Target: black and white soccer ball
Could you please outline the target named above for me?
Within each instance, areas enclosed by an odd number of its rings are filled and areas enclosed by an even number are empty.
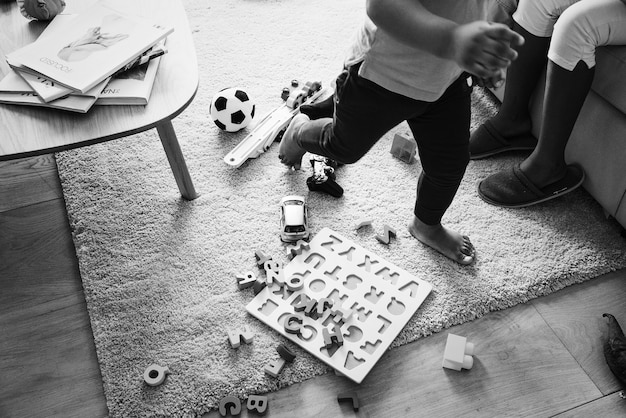
[[[227,88],[218,92],[212,99],[209,110],[212,119],[217,126],[221,129],[228,132],[236,132],[248,126],[254,117],[255,113],[255,105],[247,93],[243,90],[239,88]]]

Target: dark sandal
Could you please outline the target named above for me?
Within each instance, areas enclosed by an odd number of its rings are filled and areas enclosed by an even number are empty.
[[[500,153],[508,151],[529,150],[533,150],[537,144],[537,139],[531,133],[527,133],[509,137],[502,136],[494,127],[489,119],[481,125],[471,134],[469,147],[471,159],[482,159]]]
[[[538,188],[531,182],[517,165],[510,170],[496,173],[479,182],[477,186],[479,196],[487,203],[497,206],[511,208],[521,208],[533,205],[553,199],[568,193],[579,187],[583,182],[585,178],[584,170],[577,165],[568,165],[566,173],[564,177],[542,188]]]

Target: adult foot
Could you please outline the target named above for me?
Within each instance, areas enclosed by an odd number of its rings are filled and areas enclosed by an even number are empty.
[[[312,120],[323,118],[332,118],[334,114],[334,96],[332,95],[327,98],[321,101],[310,104],[305,104],[300,107],[300,112],[308,116]]]
[[[480,159],[484,158],[507,151],[526,150],[533,150],[536,146],[538,141],[530,132],[531,126],[529,120],[527,124],[522,123],[513,127],[500,127],[494,118],[486,121],[471,133],[469,144],[470,155],[471,159]]]
[[[415,216],[409,227],[409,232],[418,240],[436,250],[445,256],[463,265],[471,264],[475,259],[475,249],[469,238],[454,231],[447,229],[440,224],[434,225],[428,225],[422,222]]]
[[[310,121],[309,116],[300,113],[294,117],[285,131],[280,143],[279,152],[279,158],[282,163],[297,170],[301,168],[301,161],[306,151],[298,145],[297,138],[303,125]]]

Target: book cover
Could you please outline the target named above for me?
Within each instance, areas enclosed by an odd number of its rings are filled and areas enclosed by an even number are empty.
[[[16,62],[68,88],[84,93],[143,53],[172,32],[173,28],[152,24],[141,18],[126,15],[110,7],[104,2],[97,2],[87,10],[79,14],[69,22],[60,25],[58,33],[53,36],[48,36],[28,46],[6,55],[9,63]]]
[[[0,103],[9,104],[37,106],[64,110],[85,113],[93,106],[97,99],[93,97],[71,94],[65,97],[48,102],[43,101],[15,71],[10,71],[0,82]]]

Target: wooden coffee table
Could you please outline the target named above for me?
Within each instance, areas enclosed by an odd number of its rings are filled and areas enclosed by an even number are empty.
[[[198,74],[196,54],[186,14],[181,0],[135,0],[118,2],[122,11],[155,19],[164,19],[176,29],[168,37],[167,43],[168,53],[162,57],[149,103],[145,106],[94,106],[85,114],[29,106],[0,104],[0,161],[33,156],[91,145],[119,138],[156,128],[181,194],[185,199],[192,200],[198,196],[196,192],[171,121],[192,102],[198,87]],[[21,15],[16,2],[0,2],[0,78],[11,70],[6,61],[6,54],[36,40],[48,22],[29,21]],[[65,13],[77,13],[92,4],[95,0],[73,0],[67,2]]]

